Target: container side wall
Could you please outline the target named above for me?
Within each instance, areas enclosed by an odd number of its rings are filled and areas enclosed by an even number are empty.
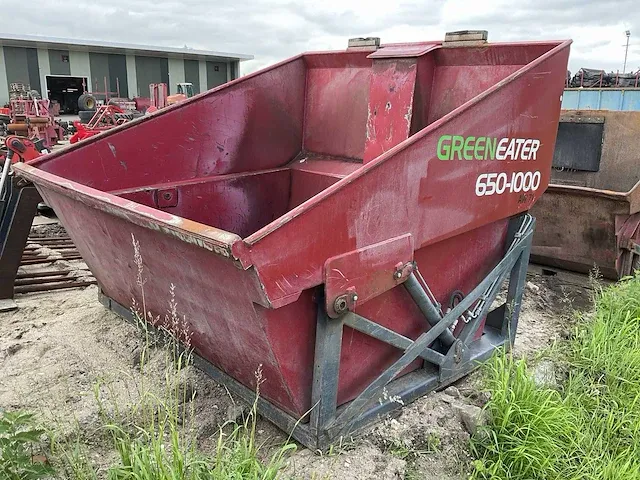
[[[288,210],[291,171],[283,169],[261,173],[210,177],[201,181],[191,181],[145,189],[138,189],[117,195],[123,198],[185,218],[229,232],[235,233],[241,237],[247,236],[284,214]]]
[[[185,180],[206,176],[266,169],[286,165],[301,149],[305,70],[303,61],[298,59],[227,87],[208,92],[169,109],[131,123],[122,128],[88,140],[60,155],[54,155],[34,165],[46,171],[100,190],[107,191]]]
[[[298,410],[280,373],[278,363],[272,352],[266,333],[265,309],[252,302],[261,294],[254,272],[240,270],[230,261],[205,250],[154,230],[141,227],[103,211],[97,210],[69,197],[47,190],[41,190],[42,198],[59,213],[62,222],[99,284],[103,293],[125,307],[136,307],[147,312],[147,321],[155,325],[165,325],[183,341],[187,339],[195,351],[251,389],[255,389],[255,372],[261,364],[266,381],[261,387],[263,395],[293,414],[297,414]],[[144,297],[136,282],[138,271],[135,261],[132,235],[138,243],[143,262]],[[172,319],[170,313],[171,288],[173,284],[179,318]],[[284,318],[284,322],[291,324],[295,318]]]
[[[531,214],[537,218],[537,227],[534,235],[531,256],[532,261],[561,268],[566,268],[587,273],[597,267],[604,276],[617,279],[616,267],[617,245],[615,222],[615,215],[629,215],[629,204],[622,199],[616,200],[605,198],[584,192],[563,192],[551,186],[531,210]]]

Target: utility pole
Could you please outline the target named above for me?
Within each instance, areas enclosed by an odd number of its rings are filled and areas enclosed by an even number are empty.
[[[628,50],[629,46],[630,36],[631,35],[630,30],[626,30],[625,35],[626,33],[627,42],[626,40],[625,55],[623,69],[623,74],[626,73],[626,69]]]

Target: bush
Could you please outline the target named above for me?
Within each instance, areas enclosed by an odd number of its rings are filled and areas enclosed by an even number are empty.
[[[46,463],[46,459],[42,458],[38,461],[34,461],[33,451],[38,445],[40,438],[45,432],[36,428],[33,415],[28,413],[16,411],[17,412],[1,412],[0,417],[0,478],[8,480],[35,480],[43,478],[53,473],[52,468]]]

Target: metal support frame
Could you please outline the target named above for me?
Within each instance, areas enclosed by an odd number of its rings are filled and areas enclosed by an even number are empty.
[[[296,419],[263,398],[258,399],[258,412],[309,448],[323,450],[343,438],[350,436],[389,413],[429,392],[443,387],[467,374],[492,355],[495,349],[501,346],[509,348],[513,345],[524,287],[535,222],[530,215],[524,214],[511,219],[507,242],[508,248],[502,260],[479,284],[450,311],[443,315],[436,303],[422,310],[431,327],[414,341],[357,314],[348,312],[336,319],[331,319],[325,310],[323,298],[319,298],[310,418]],[[345,325],[395,347],[404,353],[370,384],[353,401],[341,406],[337,406],[339,365],[343,330]],[[249,403],[255,401],[255,392],[240,383],[204,359],[196,355],[195,363],[215,380]],[[134,320],[131,311],[100,293],[100,299],[103,304],[126,319]],[[405,288],[413,290],[412,297],[423,300],[429,288],[413,279]],[[489,310],[507,277],[509,283],[506,303],[492,310]],[[461,318],[465,325],[449,345],[442,341]],[[403,376],[397,376],[416,359],[424,359],[424,367]],[[476,333],[485,319],[482,337],[475,339]],[[433,318],[437,313],[438,321]]]
[[[18,308],[13,299],[14,295],[14,286],[17,273],[33,220],[36,214],[38,203],[43,200],[33,184],[21,184],[22,181],[10,175],[6,180],[0,200],[0,311],[12,310]]]

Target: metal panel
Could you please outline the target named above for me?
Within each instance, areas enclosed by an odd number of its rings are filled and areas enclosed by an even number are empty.
[[[193,84],[194,92],[196,94],[201,92],[200,88],[199,69],[199,62],[196,60],[184,60],[185,82]]]
[[[178,84],[186,82],[185,77],[184,60],[180,58],[169,58],[168,61],[169,75],[169,79],[170,83],[169,88],[170,95],[178,94]]]
[[[357,305],[363,304],[402,283],[413,269],[412,261],[414,249],[411,236],[407,234],[396,238],[327,259],[324,268],[324,279],[326,298],[326,313],[334,319],[343,314],[348,310],[354,311]]]
[[[602,151],[602,144],[604,128],[604,123],[585,123],[561,122],[559,125],[553,161],[553,167],[593,172],[597,172],[600,167],[600,162]]]
[[[136,67],[136,72],[138,89],[139,89],[142,97],[149,96],[149,85],[152,83],[164,83],[169,85],[168,66],[168,58],[137,56],[135,57]]]
[[[604,110],[621,110],[622,104],[622,96],[620,91],[605,90],[601,90],[600,97],[600,103],[597,109]]]
[[[622,103],[622,110],[627,111],[640,111],[640,88],[635,90],[628,90],[624,91]]]
[[[307,97],[304,128],[304,150],[349,158],[363,159],[366,136],[366,126],[368,115],[368,103],[372,61],[366,58],[367,52],[347,52],[343,56],[331,58],[313,54],[305,59],[309,67],[307,73]],[[330,123],[325,120],[331,118]]]
[[[216,62],[206,61],[207,81],[207,89],[213,88],[223,84],[227,82],[227,64],[223,62]]]
[[[116,91],[116,85],[119,84],[120,96],[123,97],[128,97],[129,93],[127,77],[126,55],[108,54],[109,85],[110,91]]]
[[[70,55],[68,50],[48,50],[50,73],[52,75],[70,75]]]
[[[373,75],[370,87],[367,126],[367,135],[363,160],[366,163],[408,138],[410,133],[412,111],[413,111],[417,69],[416,60],[412,58],[402,59],[403,60],[379,59],[374,61],[372,69]]]
[[[637,263],[637,253],[630,241],[637,243],[640,237],[633,225],[640,209],[640,171],[637,165],[637,152],[640,148],[640,111],[601,111],[565,111],[561,120],[568,120],[573,123],[561,123],[555,157],[561,156],[580,164],[586,160],[593,162],[600,156],[598,171],[577,170],[570,168],[553,170],[550,187],[530,212],[539,219],[534,241],[532,255],[535,261],[543,264],[585,272],[597,267],[602,275],[612,279],[631,274]],[[596,140],[601,136],[597,131],[590,132],[591,138],[582,135],[603,126],[602,144]],[[568,129],[563,135],[562,130],[568,127],[578,131],[572,134]]]
[[[5,63],[4,47],[0,46],[0,105],[4,105],[5,103],[9,101],[9,86],[7,82],[7,71]]]
[[[70,71],[72,76],[79,77],[84,77],[87,82],[86,88],[87,86],[88,91],[91,91],[91,83],[90,81],[91,75],[89,53],[87,52],[74,51],[70,51]]]
[[[579,108],[580,92],[575,90],[566,90],[563,92],[562,103],[562,109],[569,110],[578,110]]]
[[[580,92],[579,103],[578,109],[586,109],[596,110],[600,108],[600,103],[601,95],[599,90],[585,90]]]
[[[640,89],[634,88],[629,88],[625,89],[619,88],[587,89],[577,89],[571,88],[564,91],[563,95],[562,108],[566,110],[604,110],[627,111],[640,111]]]
[[[553,170],[551,183],[584,187],[621,192],[628,192],[640,179],[640,171],[637,167],[637,153],[640,149],[640,111],[628,112],[602,110],[598,111],[590,110],[586,111],[564,111],[560,122],[569,121],[573,122],[604,123],[604,131],[601,149],[597,145],[593,146],[602,151],[599,171],[595,172],[583,171]]]
[[[7,82],[8,84],[13,83],[18,83],[29,84],[31,83],[27,61],[27,53],[25,48],[3,46],[6,70]]]
[[[41,81],[40,71],[38,59],[38,53],[37,49],[33,48],[25,48],[26,54],[27,65],[28,69],[29,81],[32,90],[37,90],[38,92],[42,92],[42,88]]]
[[[165,83],[170,86],[171,80],[169,76],[169,71],[168,58],[161,58],[159,64],[160,62],[160,77],[163,81],[160,83]]]
[[[90,52],[89,56],[91,77],[88,81],[91,83],[92,91],[105,91],[104,80],[106,77],[107,84],[107,88],[110,89],[109,63],[107,54],[96,53]]]
[[[48,86],[47,77],[50,75],[49,56],[48,50],[41,48],[37,48],[37,54],[40,83],[44,87],[41,93],[44,98],[48,98]]]
[[[136,65],[134,56],[127,54],[126,59],[127,81],[130,98],[138,97],[141,96],[140,89],[137,83]]]

